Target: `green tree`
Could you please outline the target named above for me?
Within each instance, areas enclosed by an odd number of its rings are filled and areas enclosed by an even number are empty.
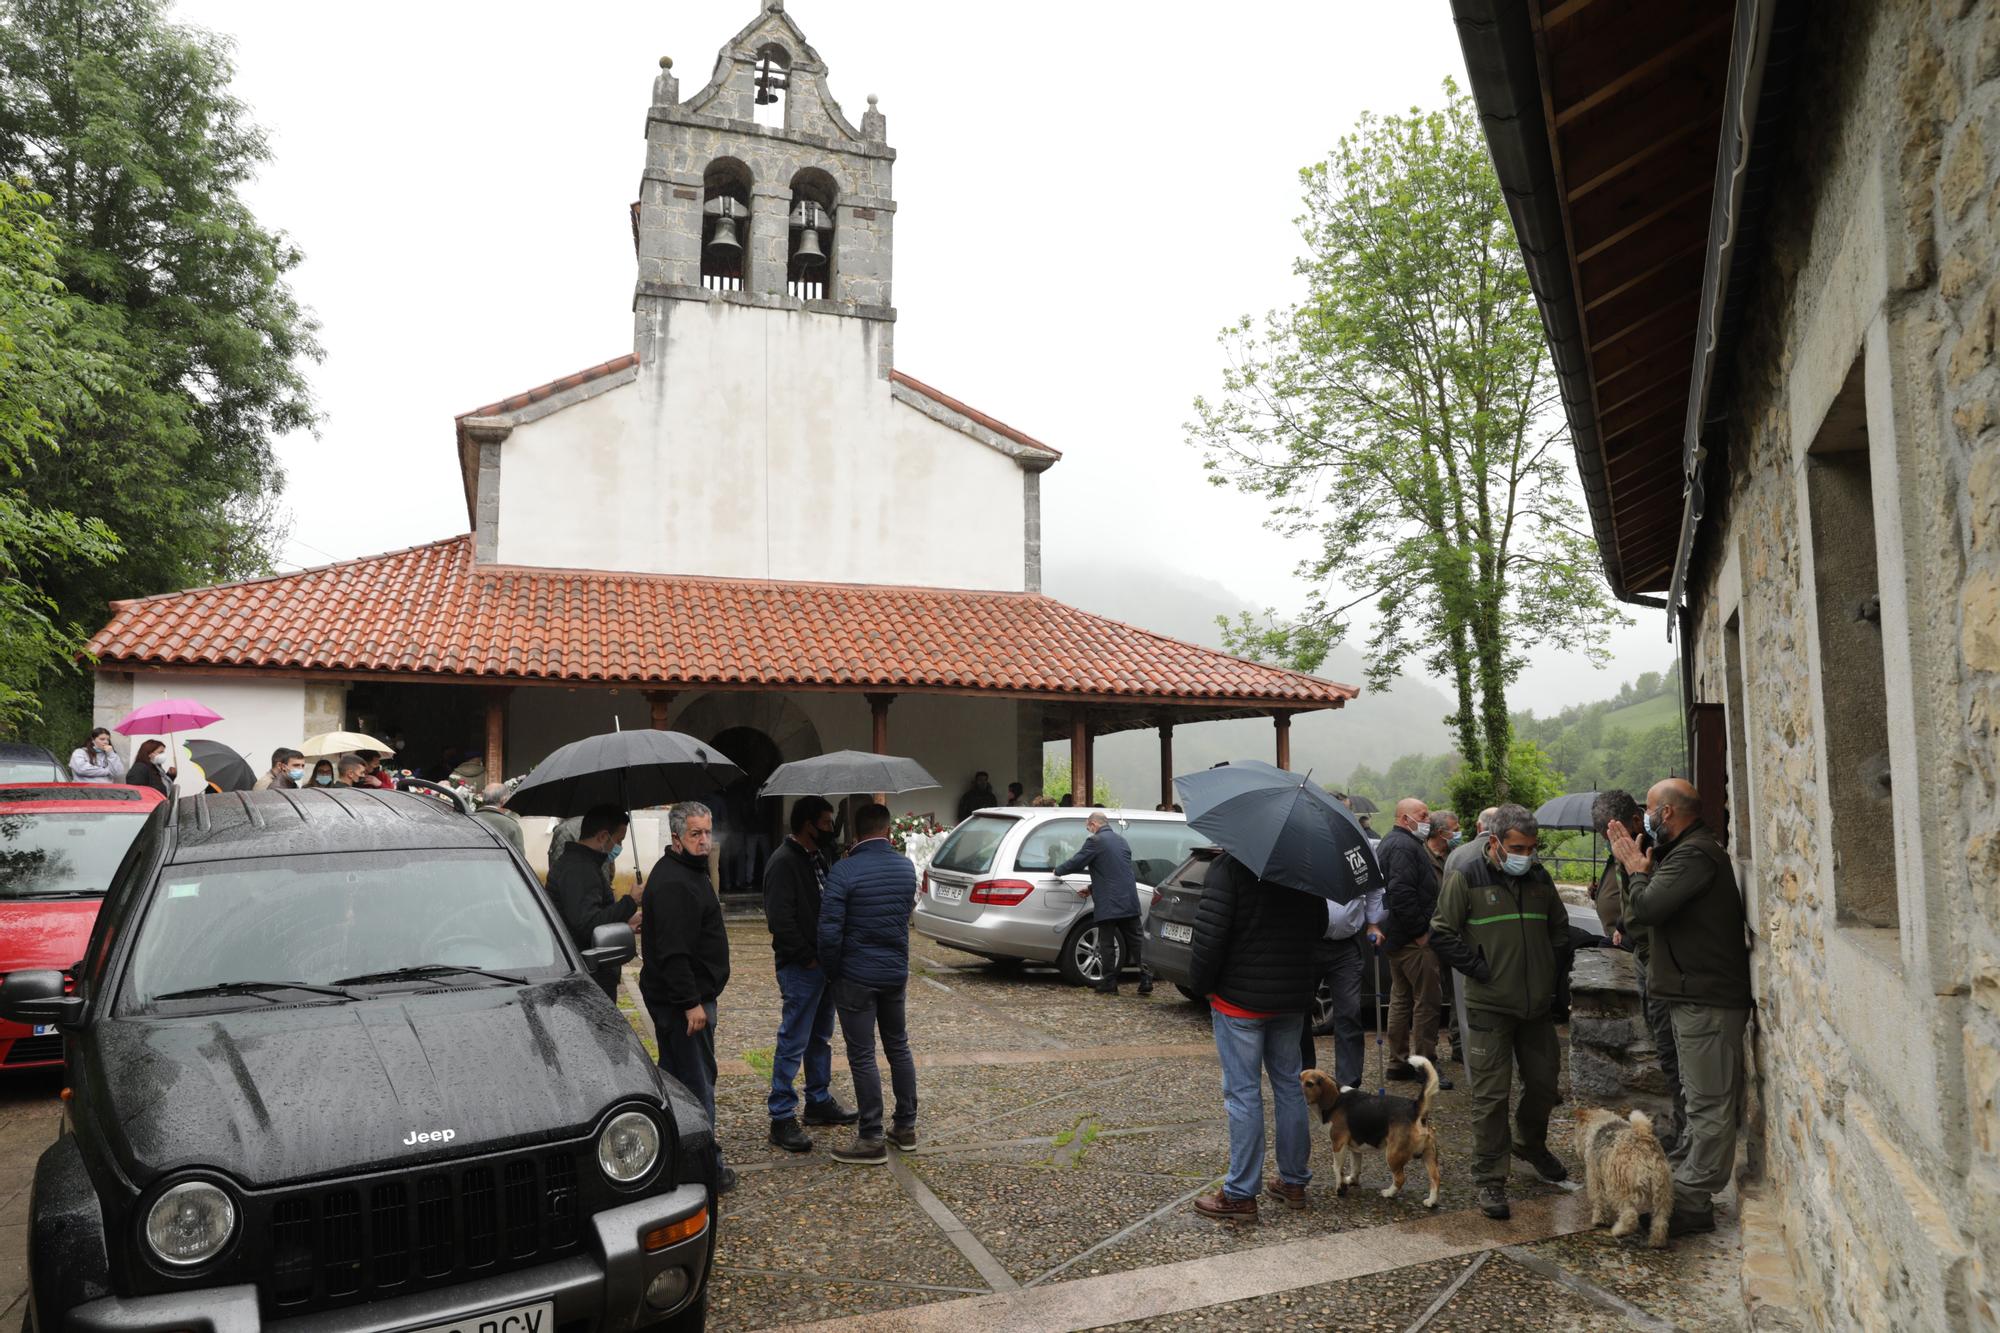
[[[54,567],[102,565],[118,553],[118,545],[102,522],[29,500],[19,484],[35,460],[54,451],[64,427],[87,420],[112,380],[105,359],[75,340],[75,304],[58,277],[60,245],[54,230],[38,210],[49,200],[0,177],[0,480],[0,642],[0,728],[9,731],[39,720],[38,698],[23,685],[67,668],[84,641],[81,629],[62,620],[57,606],[39,587],[38,580]]]
[[[1541,804],[1569,790],[1569,777],[1556,768],[1543,748],[1535,741],[1517,738],[1512,741],[1507,768],[1512,780],[1511,789],[1503,793],[1498,790],[1492,774],[1485,769],[1466,764],[1452,774],[1447,784],[1453,811],[1476,813],[1481,809],[1504,802],[1517,803],[1532,811]]]
[[[1614,612],[1596,564],[1560,428],[1541,322],[1473,107],[1449,80],[1442,109],[1363,119],[1326,160],[1303,170],[1305,212],[1298,221],[1309,254],[1295,266],[1307,289],[1302,301],[1256,322],[1246,315],[1221,335],[1227,359],[1220,396],[1196,399],[1189,432],[1213,481],[1268,498],[1274,529],[1315,539],[1317,552],[1299,568],[1310,585],[1303,614],[1288,622],[1243,620],[1226,628],[1232,648],[1312,670],[1348,631],[1355,607],[1374,606],[1369,683],[1381,689],[1413,659],[1454,683],[1459,753],[1501,793],[1511,790],[1508,692],[1529,647],[1544,643],[1599,661]]]
[[[72,339],[101,356],[113,386],[88,417],[65,424],[59,451],[41,453],[0,484],[1,492],[105,524],[124,538],[124,551],[112,562],[48,561],[27,577],[65,620],[100,623],[108,601],[264,571],[281,477],[270,447],[277,435],[315,423],[302,363],[318,359],[317,324],[295,299],[285,278],[302,256],[282,235],[261,225],[239,193],[269,152],[264,136],[229,89],[233,66],[222,38],[166,20],[163,0],[0,0],[0,175],[24,176],[51,199],[44,211],[62,241],[59,273],[71,299]],[[52,729],[75,728],[88,685],[71,676],[42,679]]]
[[[1072,765],[1068,758],[1059,758],[1053,753],[1045,751],[1041,793],[1053,800],[1058,800],[1071,793],[1073,788]],[[1101,777],[1096,777],[1093,782],[1092,799],[1084,804],[1111,808],[1117,803],[1107,781]]]

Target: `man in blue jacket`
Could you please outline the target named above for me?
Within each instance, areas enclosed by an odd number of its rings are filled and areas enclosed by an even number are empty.
[[[896,1109],[886,1139],[905,1152],[915,1149],[918,1104],[915,1067],[906,1026],[909,924],[917,891],[915,868],[889,841],[890,810],[872,802],[859,810],[855,822],[856,843],[827,875],[818,921],[818,960],[834,995],[859,1109],[856,1139],[832,1150],[836,1161],[854,1164],[883,1164],[887,1161],[882,1087],[875,1054],[877,1030],[890,1067]]]
[[[1058,878],[1088,869],[1095,928],[1095,956],[1100,976],[1094,987],[1098,993],[1115,995],[1118,991],[1121,960],[1135,961],[1139,970],[1138,995],[1145,996],[1152,992],[1152,977],[1144,962],[1139,925],[1140,907],[1130,845],[1102,811],[1093,811],[1086,821],[1087,837],[1079,851],[1052,871]]]

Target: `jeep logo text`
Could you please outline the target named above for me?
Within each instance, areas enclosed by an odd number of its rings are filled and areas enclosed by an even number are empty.
[[[446,1129],[426,1132],[412,1130],[402,1142],[405,1146],[409,1146],[431,1142],[447,1143],[456,1138],[456,1130]]]

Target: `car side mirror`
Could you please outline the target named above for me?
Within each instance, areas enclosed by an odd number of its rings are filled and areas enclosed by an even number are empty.
[[[582,956],[586,964],[593,970],[609,967],[620,967],[637,955],[634,933],[628,924],[617,923],[598,925],[593,930],[591,947],[583,950]]]
[[[0,980],[0,1017],[15,1023],[32,1026],[50,1024],[69,1026],[81,1021],[85,1005],[83,997],[66,993],[64,975],[59,969],[32,969],[12,972]]]

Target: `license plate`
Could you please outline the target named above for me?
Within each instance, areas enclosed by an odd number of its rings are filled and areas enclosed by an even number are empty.
[[[463,1317],[454,1321],[423,1326],[406,1333],[554,1333],[554,1307],[552,1301],[541,1301]]]
[[[936,901],[954,903],[963,901],[966,891],[963,885],[953,884],[941,881],[933,881],[933,895]]]
[[[41,1036],[56,1035],[58,1031],[57,1024],[34,1024],[32,1031],[34,1036]]]
[[[1191,942],[1192,936],[1192,927],[1187,925],[1167,923],[1162,925],[1161,936],[1163,940],[1172,942],[1187,943]]]

